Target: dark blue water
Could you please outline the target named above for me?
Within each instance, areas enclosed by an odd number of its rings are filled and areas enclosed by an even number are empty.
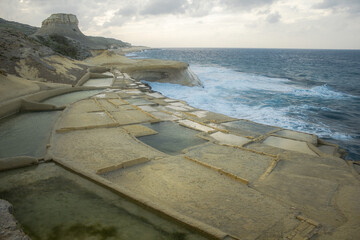
[[[134,54],[131,56],[143,58],[153,58],[177,60],[189,63],[193,71],[198,75],[204,86],[203,88],[197,87],[190,88],[172,84],[150,83],[153,89],[171,97],[184,100],[196,107],[258,122],[316,134],[323,139],[338,144],[349,152],[349,159],[360,160],[360,50],[310,50],[276,49],[157,49]]]

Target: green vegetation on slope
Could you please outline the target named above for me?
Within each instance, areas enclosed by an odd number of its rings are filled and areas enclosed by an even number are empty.
[[[47,37],[41,36],[37,36],[38,40],[43,44],[48,47],[52,49],[56,52],[61,54],[65,56],[68,56],[74,59],[79,59],[79,54],[80,56],[79,50],[70,40],[63,36],[56,34],[52,34]]]

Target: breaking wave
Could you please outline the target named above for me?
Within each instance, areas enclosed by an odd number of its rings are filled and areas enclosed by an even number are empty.
[[[171,98],[184,100],[194,107],[224,114],[237,118],[251,120],[257,122],[315,134],[321,137],[331,137],[338,140],[351,139],[351,135],[332,130],[327,124],[312,118],[307,112],[313,112],[319,108],[316,103],[323,100],[339,100],[355,97],[348,94],[334,91],[326,85],[313,87],[308,89],[295,85],[291,80],[279,78],[272,78],[264,76],[239,72],[222,67],[198,66],[195,65],[190,68],[196,73],[203,84],[203,87],[189,87],[166,83],[146,82],[151,86],[153,90],[158,91]],[[331,108],[323,108],[321,109],[331,111]],[[308,99],[304,105],[304,98]]]
[[[173,98],[181,99],[196,107],[224,114],[238,118],[248,119],[257,122],[315,134],[348,150],[350,159],[360,160],[360,132],[359,128],[360,114],[359,110],[360,106],[360,51],[324,50],[252,49],[159,49],[135,54],[135,58],[153,58],[183,61],[188,62],[203,84],[204,88],[196,87],[192,88],[168,84],[150,83],[153,89]]]

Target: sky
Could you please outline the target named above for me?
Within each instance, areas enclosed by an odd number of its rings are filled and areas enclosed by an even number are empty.
[[[71,13],[76,15],[79,21],[79,27],[84,34],[92,36],[100,36],[116,38],[128,42],[133,45],[155,47],[205,47],[250,48],[301,48],[324,49],[360,49],[360,0],[104,0],[100,1],[90,0],[0,0],[0,17],[9,20],[40,27],[42,21],[54,13]]]

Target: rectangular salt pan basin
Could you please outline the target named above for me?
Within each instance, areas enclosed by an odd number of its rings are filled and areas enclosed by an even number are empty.
[[[0,158],[22,156],[43,157],[46,152],[46,144],[48,143],[53,125],[61,112],[55,111],[51,112],[33,112],[17,114],[0,120]]]
[[[15,216],[31,239],[56,239],[60,240],[75,239],[132,239],[147,240],[168,239],[172,240],[181,239],[205,239],[199,235],[192,233],[180,226],[162,218],[122,198],[116,194],[76,175],[71,173],[52,163],[33,167],[0,173],[0,198],[4,199],[13,204]]]
[[[97,79],[90,79],[85,83],[82,85],[85,86],[102,87],[107,87],[112,85],[113,79],[114,78],[101,78]]]
[[[139,137],[138,139],[147,144],[163,152],[168,154],[173,155],[181,154],[183,149],[193,146],[201,144],[206,142],[206,140],[200,138],[195,136],[199,132],[179,125],[175,123],[171,122],[160,122],[162,123],[148,124],[145,125],[159,133],[158,134],[149,136]]]

